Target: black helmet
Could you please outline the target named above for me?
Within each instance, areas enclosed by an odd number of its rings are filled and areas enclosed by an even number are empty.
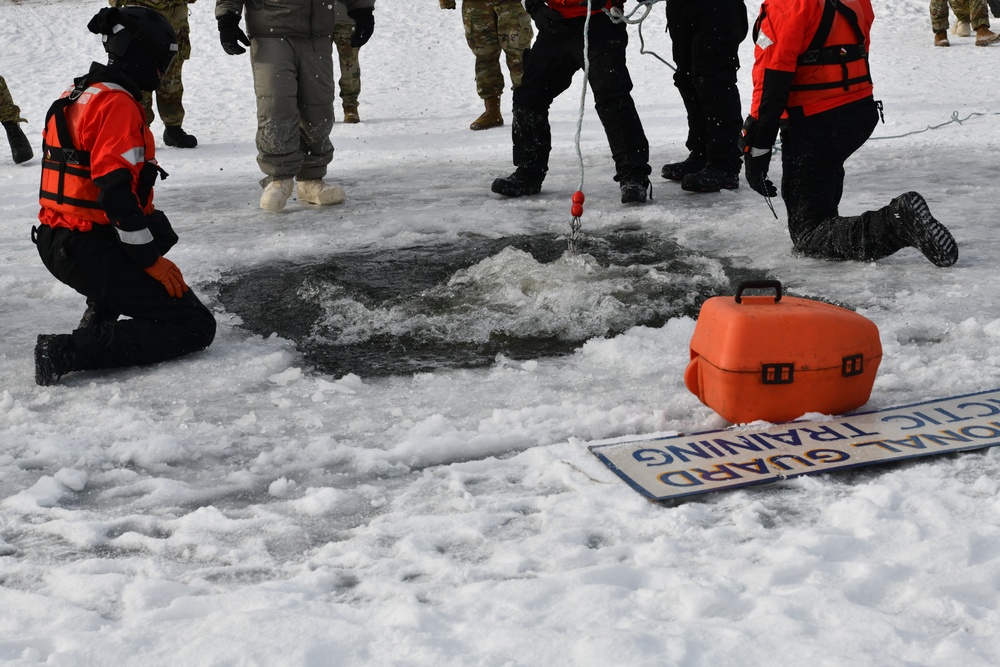
[[[88,23],[88,29],[95,34],[101,34],[105,49],[109,55],[109,65],[119,65],[135,78],[144,90],[153,90],[158,86],[159,80],[169,67],[179,52],[176,33],[165,17],[152,9],[141,7],[118,8],[102,8]]]

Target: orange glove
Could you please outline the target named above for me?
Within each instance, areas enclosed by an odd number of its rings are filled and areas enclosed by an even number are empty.
[[[161,256],[150,266],[145,268],[144,271],[163,285],[171,297],[176,298],[181,298],[183,294],[189,290],[184,280],[180,269],[171,261]]]

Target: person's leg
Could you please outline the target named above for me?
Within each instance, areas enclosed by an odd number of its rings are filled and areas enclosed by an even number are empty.
[[[353,34],[353,28],[348,24],[337,24],[334,29],[333,40],[337,50],[340,69],[340,77],[338,82],[342,104],[345,110],[351,108],[357,110],[361,89],[361,75],[359,59],[359,49],[350,45]]]
[[[160,283],[145,273],[120,247],[113,229],[100,227],[91,232],[77,232],[62,228],[55,230],[41,224],[38,229],[37,248],[42,261],[54,276],[86,297],[89,304],[106,312],[120,313],[128,318],[115,321],[109,318],[72,332],[74,356],[73,368],[64,370],[91,370],[153,363],[177,357],[208,346],[214,339],[216,324],[211,313],[190,289],[181,299],[172,298]]]
[[[649,161],[649,146],[631,94],[633,86],[626,62],[627,32],[624,24],[616,24],[603,14],[597,14],[591,18],[589,40],[589,82],[593,91],[595,108],[604,127],[616,168],[616,179],[633,178],[647,179],[650,172]],[[582,62],[582,43],[577,54]]]
[[[327,167],[332,160],[334,151],[330,138],[334,123],[334,111],[335,91],[332,56],[332,44],[328,38],[301,38],[290,41],[294,44],[298,82],[298,104],[301,122],[299,131],[303,156],[302,166],[296,177],[301,180],[321,179],[326,173]]]
[[[290,41],[284,39],[254,37],[251,41],[251,61],[257,105],[257,125],[256,144],[258,152],[257,162],[265,176],[264,183],[274,180],[290,179],[300,172],[303,166],[304,154],[299,131],[301,118],[299,106],[298,75],[294,49]]]
[[[844,162],[867,140],[878,121],[878,113],[873,100],[867,100],[811,117],[792,119],[783,125],[781,132],[782,175],[781,194],[787,209],[789,232],[796,250],[806,255],[828,259],[871,261],[891,254],[906,246],[893,232],[885,211],[866,212],[857,216],[844,217],[839,214],[839,204],[842,196],[845,175]]]
[[[496,17],[500,46],[504,53],[511,78],[512,88],[517,88],[520,84],[523,77],[523,56],[524,50],[530,47],[534,34],[530,17],[524,9],[519,0],[492,0]]]

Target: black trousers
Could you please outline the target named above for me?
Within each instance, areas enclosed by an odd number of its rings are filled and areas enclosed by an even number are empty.
[[[551,102],[571,85],[573,75],[584,66],[583,41],[584,16],[564,21],[571,34],[564,36],[553,36],[547,32],[540,32],[533,46],[525,51],[522,83],[513,91],[513,161],[516,166],[546,171],[551,147],[551,133],[548,117]],[[649,172],[649,146],[631,95],[633,85],[626,63],[627,30],[625,24],[615,24],[602,12],[590,18],[588,47],[589,63],[589,84],[593,92],[595,108],[604,128],[616,167],[616,176],[635,175],[648,176]]]
[[[737,86],[737,72],[740,66],[737,50],[749,31],[744,0],[670,0],[666,5],[668,30],[672,43],[673,58],[677,68],[673,78],[687,112],[688,132],[686,147],[693,153],[705,156],[708,164],[731,174],[740,174],[742,158],[737,144],[743,122],[739,90]]]
[[[806,255],[828,259],[870,261],[890,255],[906,246],[892,230],[889,206],[850,217],[839,216],[839,205],[843,192],[846,160],[868,140],[879,120],[879,113],[875,101],[869,98],[811,116],[792,115],[781,125],[781,143],[782,167],[781,196],[787,207],[789,232],[796,250]]]
[[[96,225],[91,233],[38,225],[36,235],[36,245],[43,263],[54,276],[86,297],[107,319],[104,324],[75,330],[72,334],[76,348],[76,370],[91,370],[153,363],[174,358],[207,347],[214,339],[216,323],[212,314],[189,289],[180,300],[171,297],[162,285],[136,265],[119,245],[115,230],[108,225]],[[118,314],[129,318],[115,321]]]

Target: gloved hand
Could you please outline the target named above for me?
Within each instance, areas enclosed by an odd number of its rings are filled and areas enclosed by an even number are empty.
[[[348,16],[355,21],[354,33],[351,40],[351,46],[354,48],[360,48],[369,41],[374,31],[374,20],[373,7],[359,9],[352,9],[347,12]]]
[[[745,174],[748,183],[753,190],[765,197],[773,197],[777,195],[777,190],[773,183],[767,177],[772,151],[770,147],[766,149],[755,147],[758,142],[758,120],[752,116],[748,116],[745,121],[738,144],[744,156]],[[767,141],[768,145],[774,141],[772,137]]]
[[[230,55],[237,55],[245,53],[246,49],[240,46],[241,42],[244,46],[250,46],[250,42],[247,36],[239,26],[241,16],[236,13],[230,12],[221,16],[217,19],[220,36],[220,41],[226,53]]]
[[[456,9],[456,4],[455,0],[439,0],[440,8],[445,9]]]
[[[758,149],[751,149],[744,153],[745,175],[748,183],[753,190],[765,197],[773,197],[777,195],[777,190],[774,184],[767,177],[772,152],[769,148],[763,153],[753,155]]]
[[[544,32],[552,36],[564,36],[569,34],[569,29],[566,24],[562,15],[557,11],[547,6],[545,0],[528,0],[525,4],[525,9],[530,15],[540,33]]]
[[[180,270],[173,262],[161,256],[151,266],[144,268],[145,272],[162,284],[172,298],[181,298],[189,289],[184,280]]]

